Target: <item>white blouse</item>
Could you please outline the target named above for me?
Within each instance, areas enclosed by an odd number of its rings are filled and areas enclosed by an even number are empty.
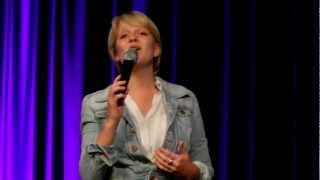
[[[164,105],[164,99],[161,94],[162,93],[158,93],[153,96],[152,105],[145,117],[135,102],[130,95],[126,95],[125,103],[128,108],[130,113],[133,117],[133,120],[137,129],[137,135],[138,135],[143,147],[145,150],[147,158],[153,161],[153,158],[155,150],[161,147],[164,142],[167,129],[167,118]],[[160,83],[156,83],[158,88],[160,89]]]

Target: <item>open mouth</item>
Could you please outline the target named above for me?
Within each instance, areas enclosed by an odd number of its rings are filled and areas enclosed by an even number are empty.
[[[132,48],[136,49],[137,52],[141,50],[141,47],[137,46],[130,46],[130,48]]]

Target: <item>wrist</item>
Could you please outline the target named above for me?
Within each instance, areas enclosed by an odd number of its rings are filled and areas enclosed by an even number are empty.
[[[117,129],[118,123],[114,121],[108,119],[104,124],[97,137],[96,142],[97,144],[102,145],[108,145],[112,144]]]
[[[199,180],[200,178],[200,170],[198,166],[193,163],[191,163],[187,169],[186,171],[187,173],[182,176],[181,177],[186,180]]]
[[[109,131],[112,130],[110,131],[116,130],[119,122],[118,120],[110,119],[110,118],[106,120],[104,124],[103,129],[105,129]]]
[[[199,180],[200,178],[200,170],[198,166],[196,166],[193,162],[192,164],[191,168],[192,167],[190,172],[193,172],[190,174],[192,174],[190,179],[193,180]]]

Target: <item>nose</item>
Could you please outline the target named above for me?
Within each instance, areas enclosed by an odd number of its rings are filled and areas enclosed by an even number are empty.
[[[137,35],[138,34],[135,33],[131,34],[129,38],[129,42],[133,42],[137,41]]]

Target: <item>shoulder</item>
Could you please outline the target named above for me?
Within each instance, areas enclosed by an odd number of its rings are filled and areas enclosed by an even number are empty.
[[[89,94],[84,97],[82,101],[82,110],[88,110],[97,111],[106,107],[106,99],[109,89],[109,87],[106,88]]]
[[[189,89],[182,85],[177,84],[173,83],[171,83],[162,79],[158,77],[157,78],[160,82],[161,86],[166,94],[166,95],[171,97],[174,98],[180,99],[181,98],[185,98],[189,97],[193,99],[196,99],[196,97],[194,93]]]

